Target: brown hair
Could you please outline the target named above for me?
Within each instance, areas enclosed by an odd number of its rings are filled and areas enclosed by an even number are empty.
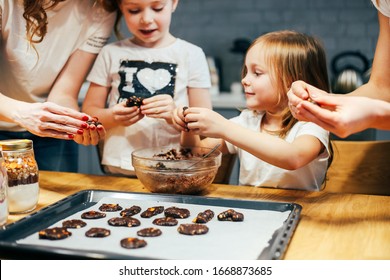
[[[27,40],[32,44],[34,44],[42,42],[47,32],[47,15],[46,11],[53,8],[61,2],[67,1],[65,0],[51,0],[48,4],[46,0],[23,0],[24,6],[24,11],[23,16],[26,21],[26,28]],[[116,1],[106,0],[96,0],[95,4],[100,6],[108,12],[112,12],[117,11],[117,23],[119,20],[118,6]],[[115,33],[118,34],[117,24],[116,23]]]

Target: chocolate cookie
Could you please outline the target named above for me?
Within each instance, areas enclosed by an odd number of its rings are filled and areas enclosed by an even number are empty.
[[[71,220],[67,220],[63,221],[62,226],[65,228],[81,228],[87,225],[85,222],[79,219],[73,219]]]
[[[144,98],[135,96],[132,96],[128,98],[126,102],[126,107],[131,107],[135,106],[140,107],[142,104],[142,102]]]
[[[244,220],[244,216],[242,213],[238,212],[237,212],[233,209],[228,209],[228,210],[221,213],[217,216],[219,221],[229,221],[240,222]]]
[[[179,233],[187,235],[200,235],[205,234],[207,233],[209,229],[206,225],[196,224],[181,224],[177,229]]]
[[[175,218],[171,217],[164,217],[160,218],[156,218],[153,222],[153,224],[160,226],[175,226],[179,223],[178,222]]]
[[[90,210],[92,211],[89,211],[82,213],[81,218],[86,219],[98,219],[106,217],[106,214],[98,211]]]
[[[153,216],[157,215],[163,212],[164,211],[164,207],[162,206],[154,206],[156,207],[152,207],[146,208],[148,209],[141,213],[141,217],[144,218],[149,218]]]
[[[92,117],[92,119],[91,119],[86,122],[88,125],[92,125],[92,124],[96,126],[97,128],[97,126],[102,124],[103,123],[99,122],[97,117]]]
[[[208,209],[203,212],[198,213],[197,217],[194,219],[193,220],[194,223],[198,223],[203,224],[209,222],[214,216],[214,212],[212,210]]]
[[[94,227],[85,232],[85,236],[90,237],[106,237],[110,235],[110,230],[103,228]]]
[[[39,231],[39,239],[57,240],[64,239],[72,235],[73,234],[66,229],[68,228],[60,227],[55,227],[53,228],[49,228]]]
[[[151,228],[145,228],[138,231],[137,230],[137,235],[143,237],[153,237],[160,236],[162,233],[160,229],[156,228],[155,228],[149,227]]]
[[[100,211],[107,212],[112,212],[119,211],[123,209],[119,204],[102,204],[99,208]]]
[[[141,212],[141,207],[135,205],[129,208],[127,208],[121,211],[120,214],[123,217],[127,217],[135,215]]]
[[[144,247],[148,244],[147,243],[146,241],[142,239],[134,238],[128,237],[130,238],[125,238],[120,241],[120,243],[123,248],[130,249],[135,249],[139,248]]]
[[[113,226],[119,226],[132,227],[136,227],[140,225],[141,224],[139,220],[131,217],[114,217],[108,220],[108,224],[112,225]]]
[[[164,211],[164,215],[167,217],[179,218],[182,219],[186,218],[190,216],[190,212],[188,209],[175,207],[169,207]]]

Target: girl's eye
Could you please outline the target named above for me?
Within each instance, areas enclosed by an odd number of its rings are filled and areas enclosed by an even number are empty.
[[[157,8],[153,8],[153,10],[157,12],[161,12],[164,8],[165,7],[159,7]]]
[[[140,10],[130,10],[129,8],[128,12],[131,14],[135,14],[139,13]]]
[[[254,74],[255,76],[259,76],[262,75],[262,72],[258,71],[255,71]]]

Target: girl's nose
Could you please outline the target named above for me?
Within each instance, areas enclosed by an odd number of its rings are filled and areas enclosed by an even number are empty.
[[[149,24],[153,22],[153,17],[151,13],[147,11],[146,11],[142,14],[141,19],[141,23],[144,24]]]
[[[243,79],[242,77],[241,84],[244,86],[249,86],[250,84],[249,80],[246,78],[246,75]]]

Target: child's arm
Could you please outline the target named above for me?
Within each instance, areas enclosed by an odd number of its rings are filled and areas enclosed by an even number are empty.
[[[212,104],[209,89],[205,88],[188,88],[189,107],[200,107],[205,108],[212,109]]]
[[[293,170],[297,169],[307,164],[316,158],[324,148],[322,144],[315,136],[305,135],[296,138],[293,143],[289,143],[282,139],[267,134],[254,131],[248,129],[226,119],[217,113],[213,111],[201,108],[196,108],[192,107],[185,111],[185,120],[188,124],[188,128],[197,134],[209,137],[220,138],[238,147],[271,164],[284,169]]]
[[[105,106],[109,92],[109,88],[93,83],[91,83],[82,106],[82,111],[92,116],[96,116],[106,129],[112,128],[116,126],[129,126],[135,123],[144,117],[144,115],[140,114],[140,109],[137,107],[126,107],[124,102],[120,103],[106,109]]]

